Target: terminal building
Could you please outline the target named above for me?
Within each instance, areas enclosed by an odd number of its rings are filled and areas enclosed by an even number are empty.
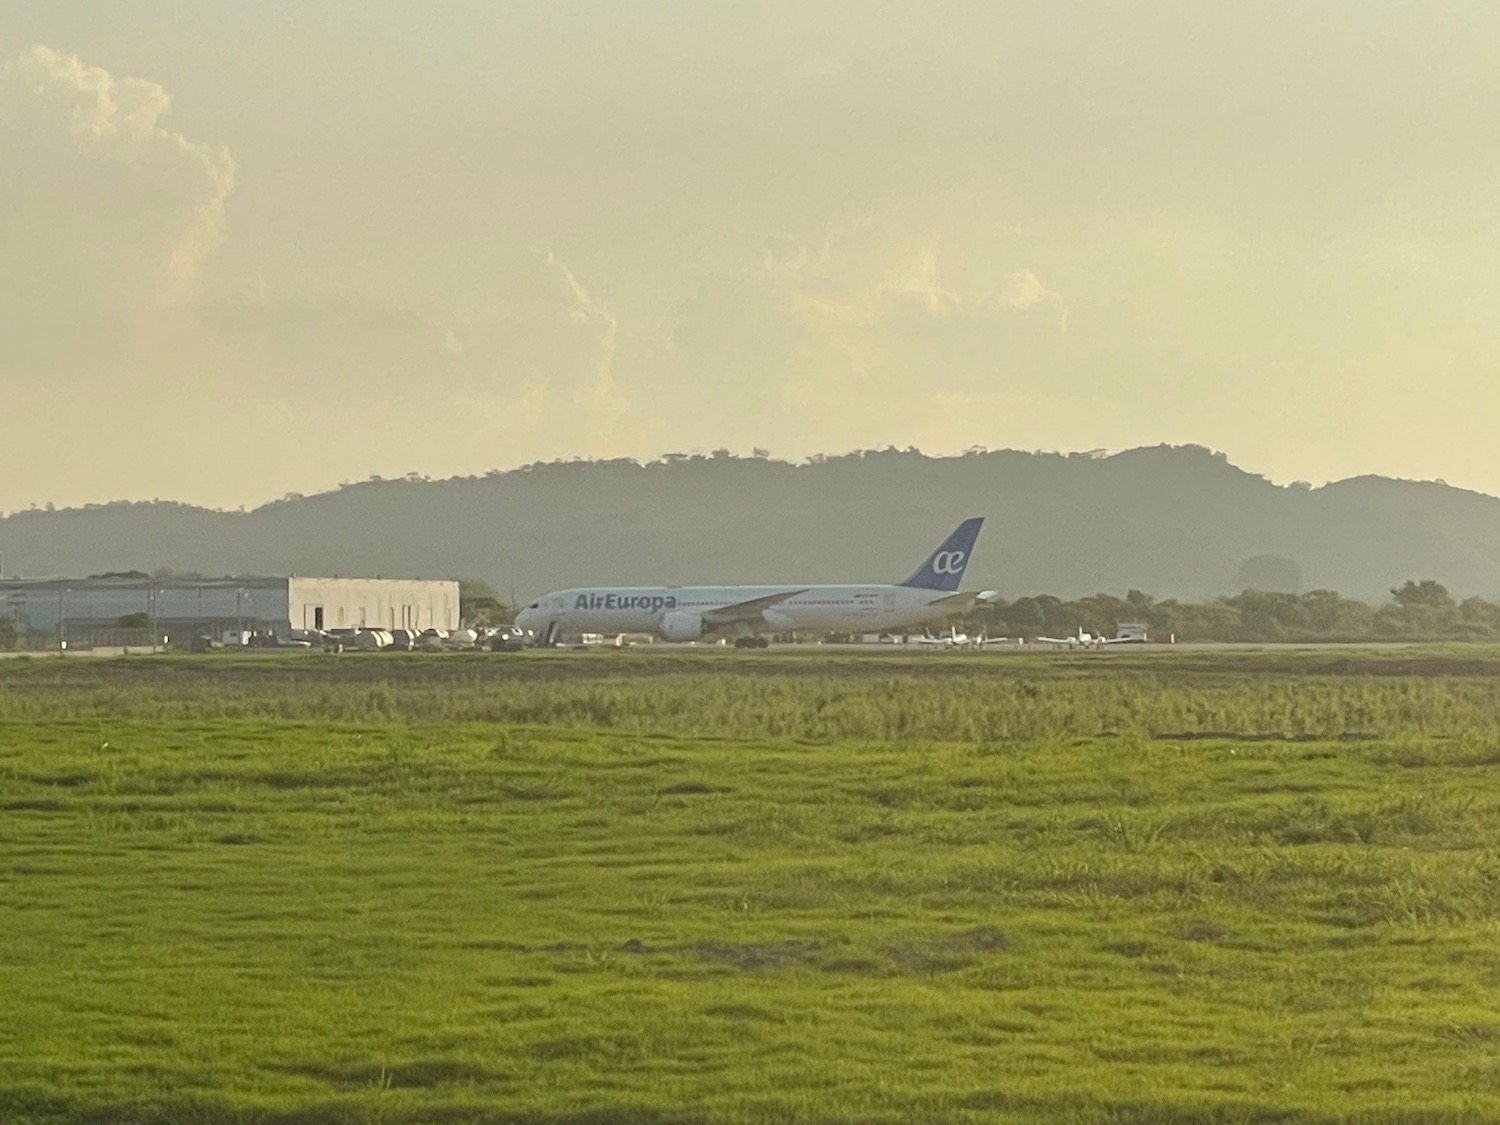
[[[167,578],[130,574],[86,578],[0,579],[0,620],[10,620],[23,647],[145,644],[162,641],[185,643],[195,637],[260,634],[285,639],[298,633],[350,629],[454,630],[459,627],[459,590],[457,581],[409,579],[315,577]]]

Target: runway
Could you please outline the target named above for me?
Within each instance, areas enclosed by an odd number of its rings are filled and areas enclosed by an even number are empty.
[[[616,653],[623,655],[630,652],[726,654],[749,657],[784,655],[815,656],[822,654],[871,658],[918,657],[935,659],[1029,657],[1054,655],[1108,658],[1122,654],[1237,653],[1312,651],[1397,651],[1422,646],[1422,642],[1396,641],[1352,641],[1344,642],[1204,642],[1121,644],[1101,648],[1039,644],[991,644],[984,647],[865,643],[775,643],[764,649],[740,650],[727,645],[694,643],[683,644],[587,645],[561,646],[557,651]],[[59,650],[0,651],[0,659],[37,658],[93,659],[151,655],[151,648],[100,647]],[[383,658],[379,652],[348,652],[343,655],[357,659]],[[236,658],[236,650],[228,649],[214,652],[213,659]],[[438,660],[456,653],[428,653],[422,654]],[[268,650],[246,650],[264,658]],[[283,654],[294,659],[304,654],[288,652]],[[498,660],[517,654],[493,654]]]
[[[1119,644],[1097,647],[1038,644],[989,644],[982,648],[963,646],[927,646],[912,644],[822,643],[803,644],[799,643],[775,644],[760,652],[808,653],[822,651],[844,654],[889,655],[926,654],[936,656],[1076,655],[1105,656],[1128,653],[1169,654],[1179,652],[1259,652],[1373,650],[1400,650],[1418,646],[1420,642],[1398,641],[1263,642],[1205,642]]]

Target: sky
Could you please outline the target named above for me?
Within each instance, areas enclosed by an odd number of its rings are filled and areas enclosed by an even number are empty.
[[[1195,442],[1280,483],[1379,473],[1500,492],[1500,15],[1494,0],[979,3],[789,2],[269,0],[18,0],[0,26],[0,386],[6,451],[0,510],[154,497],[230,508],[379,475],[468,475],[546,459],[759,449],[791,459],[863,448],[1096,450]]]

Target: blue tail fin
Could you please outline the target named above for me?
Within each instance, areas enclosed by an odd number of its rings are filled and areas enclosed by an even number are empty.
[[[983,517],[975,517],[965,521],[948,537],[913,575],[901,585],[944,592],[957,591],[983,522]]]

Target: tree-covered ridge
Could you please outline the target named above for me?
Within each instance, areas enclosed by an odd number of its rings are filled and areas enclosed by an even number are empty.
[[[1377,599],[1411,575],[1430,575],[1460,596],[1500,597],[1500,500],[1442,484],[1363,477],[1322,486],[1276,485],[1199,446],[1160,446],[1104,455],[975,450],[947,458],[909,450],[871,451],[794,463],[763,457],[673,454],[648,464],[625,460],[556,462],[469,478],[370,480],[316,495],[289,497],[245,512],[214,511],[173,503],[122,503],[67,510],[34,509],[0,519],[0,549],[7,574],[36,576],[163,568],[212,574],[306,574],[481,578],[508,599],[571,586],[900,581],[960,519],[988,517],[964,584],[1015,599],[1041,591],[1073,599],[1097,590],[1149,589],[1161,597],[1202,603],[1245,589],[1336,590],[1352,598]]]

